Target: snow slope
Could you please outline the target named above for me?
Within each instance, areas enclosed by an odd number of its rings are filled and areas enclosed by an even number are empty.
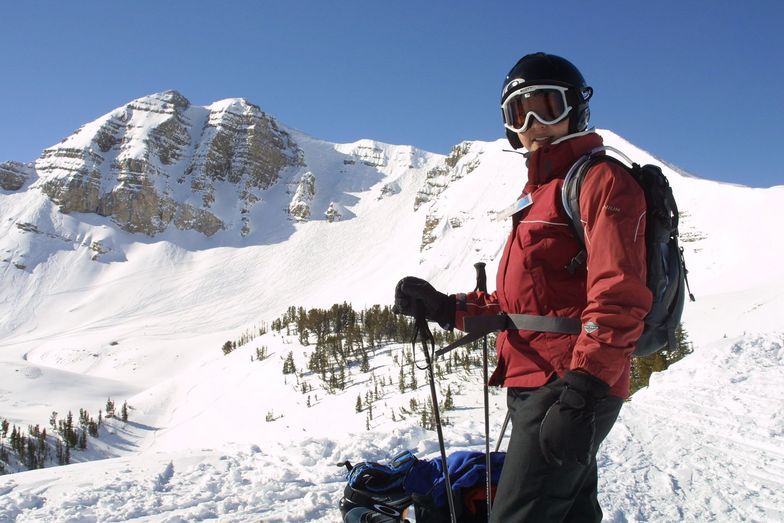
[[[417,417],[391,417],[412,400],[427,401],[426,377],[420,372],[418,390],[401,395],[394,385],[384,388],[369,430],[367,414],[354,412],[355,397],[368,393],[375,378],[396,375],[395,357],[407,349],[396,345],[377,349],[370,374],[352,370],[345,393],[328,395],[316,377],[302,377],[315,388],[308,399],[296,377],[281,375],[282,359],[291,351],[302,369],[307,348],[284,333],[269,332],[224,357],[221,344],[278,317],[289,305],[312,307],[348,301],[358,307],[389,303],[395,282],[406,273],[428,278],[442,291],[464,291],[473,287],[475,261],[485,261],[493,275],[508,228],[492,217],[517,197],[525,179],[523,157],[505,151],[505,142],[470,142],[465,153],[438,181],[441,192],[414,211],[414,201],[441,158],[371,141],[337,145],[294,134],[315,177],[321,209],[343,193],[343,221],[288,222],[242,241],[170,231],[154,239],[118,231],[111,223],[93,215],[63,215],[32,191],[0,194],[1,249],[36,260],[32,271],[4,263],[0,304],[0,416],[18,425],[45,423],[51,413],[86,408],[96,413],[108,396],[132,405],[130,424],[108,423],[99,446],[74,460],[107,459],[0,476],[0,521],[336,521],[343,478],[335,462],[383,459],[403,448],[413,448],[421,458],[438,454],[435,435],[418,427]],[[784,220],[784,187],[757,189],[718,183],[682,174],[610,132],[602,131],[607,143],[623,150],[636,161],[663,164],[679,201],[690,282],[698,301],[687,305],[685,322],[695,353],[654,378],[650,387],[634,395],[600,453],[602,499],[606,521],[784,521],[784,497],[781,493],[784,452],[784,276],[775,269],[784,252],[776,226]],[[482,449],[481,376],[476,371],[447,377],[439,383],[442,396],[448,385],[459,390],[445,435],[450,449]],[[367,159],[363,177],[350,178],[329,150]],[[498,434],[503,417],[503,393],[492,392],[492,434]],[[87,245],[98,239],[113,250],[103,261],[93,261]],[[420,251],[427,220],[435,221],[434,241]],[[42,233],[25,235],[14,223],[34,223]],[[250,359],[262,345],[270,352],[264,362]],[[273,189],[267,209],[287,201]],[[270,219],[262,209],[254,220]]]
[[[781,487],[784,467],[781,371],[784,355],[784,337],[768,335],[722,341],[692,355],[659,376],[624,407],[621,418],[599,454],[601,499],[607,522],[678,521],[781,521],[784,515]],[[0,512],[10,521],[337,521],[336,503],[342,490],[342,476],[335,464],[343,460],[384,459],[397,449],[412,448],[421,456],[433,458],[438,454],[433,434],[407,423],[364,430],[348,419],[345,429],[327,427],[327,434],[293,434],[288,427],[256,431],[256,444],[195,440],[189,449],[161,448],[119,458],[4,476],[0,481]],[[445,431],[450,449],[482,449],[479,398],[474,390],[473,408]],[[502,411],[495,395],[492,433],[498,434]],[[227,419],[246,419],[248,414],[238,409],[226,414]],[[684,396],[682,383],[689,382],[691,394]],[[471,387],[479,390],[480,382],[475,378]],[[352,388],[344,396],[353,401]],[[340,412],[351,412],[343,404]]]

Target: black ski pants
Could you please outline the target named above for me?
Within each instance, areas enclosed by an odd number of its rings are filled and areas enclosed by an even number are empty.
[[[591,463],[587,466],[575,464],[560,467],[546,463],[539,447],[539,427],[548,408],[558,399],[561,389],[550,384],[537,388],[509,388],[507,395],[507,402],[513,425],[503,469],[492,508],[492,523],[553,523],[557,522],[580,523],[600,523],[603,515],[597,497],[597,469],[595,457],[599,446],[610,431],[619,413],[623,403],[622,399],[612,396],[598,402],[596,412],[596,431]]]

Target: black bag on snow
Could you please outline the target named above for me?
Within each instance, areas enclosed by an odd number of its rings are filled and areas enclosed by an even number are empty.
[[[363,462],[353,465],[347,461],[337,465],[348,468],[346,485],[339,506],[343,521],[347,523],[393,523],[405,521],[404,512],[413,502],[411,496],[403,490],[403,485],[406,475],[416,461],[415,456],[407,450],[396,455],[386,465],[375,462]]]
[[[563,206],[572,223],[577,238],[583,248],[574,258],[568,269],[573,272],[579,264],[584,263],[587,257],[585,247],[583,225],[580,218],[579,197],[583,180],[590,167],[600,162],[611,162],[621,166],[639,183],[645,195],[647,209],[646,216],[647,284],[653,295],[652,307],[645,318],[644,330],[637,343],[634,355],[646,356],[661,350],[677,351],[676,330],[681,320],[688,283],[683,251],[678,242],[678,209],[669,182],[659,167],[651,164],[641,165],[633,162],[631,167],[611,156],[596,153],[610,148],[602,147],[579,159],[568,172],[564,181],[562,191]],[[694,301],[693,295],[689,293],[690,300]]]

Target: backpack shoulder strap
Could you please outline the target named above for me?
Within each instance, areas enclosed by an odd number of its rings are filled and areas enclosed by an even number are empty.
[[[609,150],[623,154],[613,148],[607,147],[599,147],[584,155],[575,162],[567,173],[562,186],[562,203],[564,210],[569,218],[574,233],[581,247],[580,251],[574,256],[566,268],[572,275],[579,266],[584,264],[587,259],[587,252],[585,246],[585,235],[584,228],[581,218],[579,199],[581,188],[587,173],[593,166],[601,162],[610,162],[623,167],[625,171],[631,173],[631,168],[616,158],[605,154],[597,154]]]
[[[586,174],[591,167],[601,162],[610,162],[623,167],[625,171],[630,172],[630,168],[621,161],[611,156],[596,154],[596,149],[590,153],[578,159],[569,170],[564,180],[562,187],[562,203],[565,211],[571,221],[578,239],[583,246],[585,244],[584,235],[584,230],[581,218],[579,200],[582,185]]]

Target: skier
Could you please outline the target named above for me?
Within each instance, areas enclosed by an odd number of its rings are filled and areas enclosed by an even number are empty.
[[[578,69],[565,58],[539,52],[522,57],[506,76],[500,98],[507,139],[516,150],[524,147],[529,176],[520,198],[496,277],[496,291],[446,295],[433,288],[428,282],[411,276],[401,279],[395,290],[395,311],[414,316],[416,301],[422,302],[426,317],[446,328],[463,329],[464,317],[502,313],[578,318],[583,326],[578,335],[513,329],[500,332],[497,338],[498,363],[489,384],[505,386],[513,427],[492,512],[492,522],[521,522],[602,521],[602,512],[597,499],[597,449],[612,427],[629,392],[631,356],[651,303],[651,294],[646,286],[645,197],[638,183],[622,168],[610,162],[598,162],[589,169],[581,189],[580,208],[584,224],[587,259],[576,256],[581,250],[561,201],[561,187],[568,170],[579,157],[602,145],[603,139],[589,127],[589,100],[593,93]]]

